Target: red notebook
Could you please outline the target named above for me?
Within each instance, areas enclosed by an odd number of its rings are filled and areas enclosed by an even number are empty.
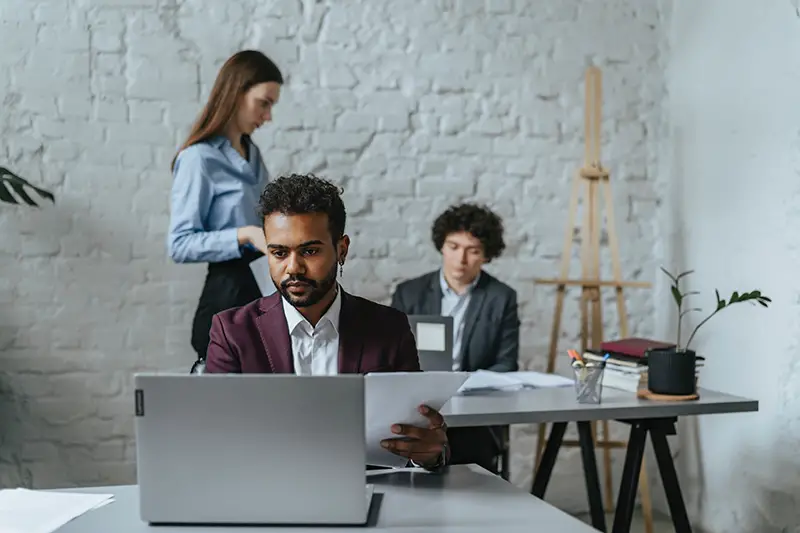
[[[642,338],[627,338],[613,341],[608,341],[601,343],[601,350],[604,352],[609,352],[639,358],[643,358],[647,350],[654,348],[670,348],[675,346],[674,343],[669,343]]]

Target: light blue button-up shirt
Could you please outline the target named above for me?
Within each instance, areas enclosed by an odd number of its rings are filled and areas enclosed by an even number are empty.
[[[470,302],[473,289],[477,284],[480,278],[480,273],[476,277],[463,294],[459,294],[451,288],[446,281],[442,270],[440,270],[440,284],[442,293],[441,310],[441,316],[453,316],[453,363],[452,370],[459,371],[461,367],[462,347],[466,312]]]
[[[220,262],[241,257],[242,252],[237,239],[237,228],[250,225],[261,226],[262,222],[258,217],[257,208],[260,195],[269,177],[268,172],[258,149],[254,143],[248,141],[249,159],[242,158],[226,137],[219,135],[191,146],[180,152],[175,163],[170,201],[171,209],[167,245],[169,255],[177,263],[202,262]]]

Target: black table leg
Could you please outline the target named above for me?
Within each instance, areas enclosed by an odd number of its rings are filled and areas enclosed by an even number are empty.
[[[567,426],[567,422],[557,422],[552,424],[552,428],[545,448],[540,460],[540,463],[535,473],[531,491],[531,494],[543,500],[543,498],[553,470],[564,435]]]
[[[667,434],[675,434],[673,423],[671,432],[668,428],[655,426],[650,428],[650,435],[670,511],[671,516],[676,533],[691,533],[691,529],[686,508],[682,495],[675,467],[670,451],[667,439]]]
[[[606,532],[606,525],[598,472],[595,453],[594,442],[592,436],[591,423],[587,421],[577,422],[584,474],[590,511],[592,526],[596,529],[602,532]]]
[[[648,431],[646,421],[631,421],[631,430],[628,442],[626,455],[612,530],[612,533],[628,533],[630,530],[637,492],[640,472],[645,448],[647,432]]]

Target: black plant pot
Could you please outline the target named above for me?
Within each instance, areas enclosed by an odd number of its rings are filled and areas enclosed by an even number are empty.
[[[673,348],[653,349],[648,352],[647,360],[648,364],[648,387],[649,391],[656,394],[673,395],[693,395],[696,391],[696,354],[693,350],[677,351]]]

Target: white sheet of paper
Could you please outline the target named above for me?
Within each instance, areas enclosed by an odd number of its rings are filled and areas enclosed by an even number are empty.
[[[383,439],[400,437],[391,432],[391,426],[396,423],[409,424],[428,427],[428,420],[418,412],[419,405],[424,404],[439,411],[454,396],[469,376],[466,372],[432,372],[402,372],[366,374],[365,379],[365,409],[367,464],[375,466],[392,467],[405,467],[408,460],[382,448],[380,443]]]
[[[262,296],[268,296],[277,291],[271,277],[269,271],[268,257],[265,255],[253,261],[249,264],[251,270],[256,281]]]
[[[511,376],[510,373],[502,373],[483,370],[479,370],[472,373],[460,389],[460,392],[474,390],[505,390],[521,388],[522,384]]]
[[[512,373],[513,377],[527,386],[535,388],[567,387],[574,385],[574,380],[557,374],[546,373],[534,371],[521,371]]]
[[[446,346],[446,329],[444,324],[434,323],[426,323],[420,322],[416,324],[416,333],[415,337],[418,350],[427,351],[444,351]]]
[[[525,388],[547,388],[573,386],[573,380],[557,374],[550,374],[533,371],[505,372],[496,372],[480,370],[471,374],[468,380],[464,383],[459,392],[464,393],[486,391],[506,391],[519,390]]]
[[[96,509],[114,501],[112,494],[94,494],[48,491],[38,491],[21,488],[0,490],[0,532],[7,533],[50,533],[58,529],[68,522],[89,511]]]
[[[392,468],[369,470],[366,471],[366,476],[369,477],[381,475],[401,473],[405,472],[409,473],[422,474],[429,474],[430,472],[420,467],[403,467],[399,468]]]

